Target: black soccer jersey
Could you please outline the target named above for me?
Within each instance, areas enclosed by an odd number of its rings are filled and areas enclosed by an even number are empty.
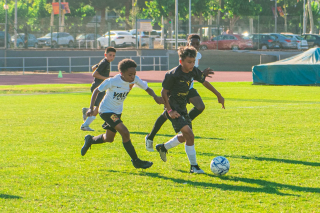
[[[102,59],[98,64],[98,68],[96,70],[99,74],[105,77],[109,77],[110,73],[110,62],[108,62],[106,58]],[[92,86],[95,88],[101,84],[101,83],[105,80],[101,79],[94,78],[94,81]]]
[[[183,73],[181,65],[178,66],[165,74],[165,78],[162,83],[162,87],[167,90],[169,90],[169,103],[172,109],[177,111],[178,112],[186,112],[187,96],[189,92],[190,85],[193,79],[201,83],[205,82],[205,77],[201,71],[196,67],[194,67],[192,71],[188,73]]]

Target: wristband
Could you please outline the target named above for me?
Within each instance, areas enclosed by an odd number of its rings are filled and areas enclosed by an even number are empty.
[[[168,112],[167,110],[168,114],[170,114],[168,113],[172,112],[172,110],[171,108]]]

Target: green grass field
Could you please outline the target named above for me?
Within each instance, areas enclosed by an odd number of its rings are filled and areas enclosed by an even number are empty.
[[[205,102],[206,109],[193,123],[198,164],[207,173],[203,175],[189,174],[189,165],[183,144],[170,150],[167,163],[162,162],[157,152],[152,153],[145,150],[144,137],[151,129],[156,119],[162,112],[163,106],[157,105],[145,91],[134,87],[124,104],[123,121],[131,133],[131,138],[140,159],[153,161],[154,165],[147,170],[135,169],[123,147],[120,135],[116,135],[115,142],[93,146],[83,158],[80,153],[84,138],[88,132],[79,131],[82,120],[81,108],[89,105],[91,94],[89,90],[90,85],[58,85],[0,86],[0,102],[2,109],[0,120],[0,212],[320,212],[320,139],[319,132],[320,104],[319,87],[285,86],[254,86],[247,82],[240,83],[213,83],[226,99],[226,110],[222,109],[215,96],[198,83],[194,85]],[[227,157],[231,165],[229,173],[221,177],[214,176],[209,167],[210,161],[220,155]],[[165,142],[173,136],[175,132],[168,120],[155,138],[155,144]],[[103,134],[102,120],[99,116],[91,126],[95,131],[93,135]],[[149,83],[150,87],[160,94],[161,83]]]

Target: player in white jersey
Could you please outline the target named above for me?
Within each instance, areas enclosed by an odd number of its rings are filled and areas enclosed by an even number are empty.
[[[191,120],[194,120],[197,116],[201,114],[205,108],[205,106],[201,98],[196,89],[193,88],[193,78],[192,80],[189,92],[187,97],[188,103],[192,103],[194,106],[189,112],[189,116]],[[154,151],[153,146],[153,140],[155,136],[167,119],[165,112],[163,112],[157,119],[155,123],[151,132],[145,137],[145,141],[146,149],[151,152]],[[200,46],[200,36],[196,34],[190,34],[188,37],[188,42],[187,46],[191,46],[193,47],[197,50],[197,54],[195,60],[195,67],[199,67],[199,62],[202,57],[201,53],[199,51],[198,53]],[[179,59],[180,65],[181,63],[181,59]]]
[[[130,139],[130,134],[127,128],[123,123],[121,119],[121,115],[123,110],[123,103],[132,88],[134,84],[143,89],[159,104],[163,104],[163,100],[162,97],[157,96],[152,89],[148,87],[147,83],[141,80],[136,74],[136,69],[137,65],[132,59],[125,59],[119,62],[118,67],[120,74],[118,74],[112,78],[107,79],[101,83],[99,87],[95,89],[92,95],[90,106],[90,108],[86,114],[89,116],[93,113],[93,109],[96,98],[100,92],[107,91],[99,107],[99,112],[100,116],[105,122],[102,128],[106,129],[106,133],[95,137],[90,135],[85,135],[85,142],[81,150],[81,155],[84,156],[92,144],[99,144],[109,142],[113,142],[117,131],[120,133],[122,137],[123,145],[130,157],[134,167],[137,168],[143,168],[145,169],[151,167],[153,163],[148,161],[143,161],[139,159],[133,146]]]

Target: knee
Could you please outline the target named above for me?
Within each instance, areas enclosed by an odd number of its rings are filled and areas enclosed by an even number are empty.
[[[107,142],[112,143],[114,140],[114,138],[108,138],[107,136],[106,141]]]
[[[185,140],[189,141],[187,140],[194,140],[194,135],[192,131],[188,131],[184,133],[183,136],[185,139]]]
[[[202,103],[197,106],[196,107],[200,112],[204,111],[205,107],[206,106]]]
[[[123,129],[120,133],[123,139],[128,138],[130,138],[130,134],[127,128]]]

